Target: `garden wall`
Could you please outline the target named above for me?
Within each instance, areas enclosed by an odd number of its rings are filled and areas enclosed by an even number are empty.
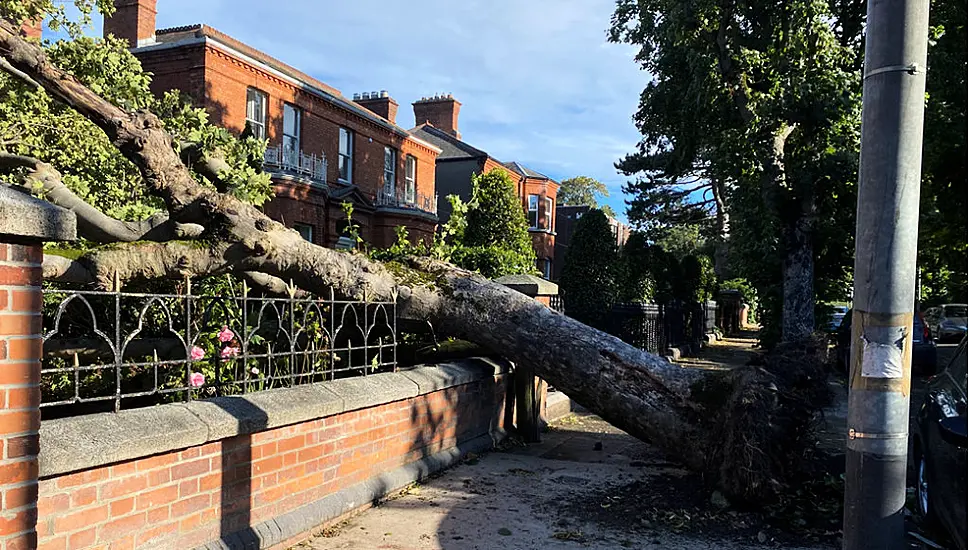
[[[44,421],[40,428],[38,531],[40,549],[135,548],[271,548],[294,542],[314,529],[456,461],[469,452],[489,449],[502,438],[513,417],[507,399],[511,379],[507,366],[482,358],[454,363],[230,397]]]

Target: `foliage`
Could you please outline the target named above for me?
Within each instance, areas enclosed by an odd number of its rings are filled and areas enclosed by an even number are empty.
[[[597,197],[609,198],[610,194],[606,186],[601,182],[589,176],[577,176],[561,181],[557,197],[559,204],[565,206],[588,206],[602,210],[609,218],[616,218],[615,213],[609,205],[600,205]]]
[[[478,272],[489,278],[497,278],[509,274],[535,273],[535,257],[527,231],[527,224],[512,183],[503,171],[493,170],[487,174],[473,176],[473,189],[472,200],[466,204],[457,196],[452,195],[447,197],[452,207],[451,217],[438,233],[432,244],[411,243],[405,227],[396,227],[396,242],[388,248],[370,250],[370,256],[374,259],[385,261],[400,260],[409,256],[429,256],[452,263],[466,269]]]
[[[663,231],[662,236],[655,241],[657,246],[674,256],[678,261],[690,255],[700,254],[706,251],[707,247],[707,241],[701,233],[700,228],[695,225],[682,225],[670,227]]]
[[[340,204],[345,220],[345,236],[351,240],[355,249],[361,245],[363,241],[360,232],[360,226],[353,221],[353,203],[345,201]],[[400,235],[398,231],[398,237]]]
[[[599,210],[591,210],[580,218],[576,225],[565,259],[560,285],[566,301],[569,316],[590,326],[605,330],[609,312],[616,301],[619,289],[619,260],[617,248],[609,222],[604,213]]]
[[[161,208],[160,202],[148,195],[137,168],[121,155],[99,128],[68,106],[54,100],[43,91],[24,84],[5,72],[0,72],[0,150],[35,157],[54,166],[62,174],[64,183],[82,199],[111,216],[126,220],[144,219]],[[73,74],[94,91],[117,105],[130,109],[149,109],[156,113],[178,142],[197,143],[205,154],[218,154],[225,159],[230,168],[220,175],[234,195],[258,206],[271,196],[270,179],[252,159],[261,159],[265,143],[251,138],[238,139],[226,130],[208,123],[208,114],[202,109],[193,107],[176,92],[170,92],[160,99],[154,97],[149,89],[150,76],[128,50],[125,42],[111,38],[105,40],[80,36],[73,40],[57,42],[44,47],[51,62]]]
[[[70,17],[68,13],[68,6],[69,2],[61,0],[0,0],[0,18],[15,22],[35,21],[41,19],[45,20],[49,28],[54,31],[64,30],[71,38],[77,38],[81,36],[85,28],[91,25],[92,21],[91,16],[95,9],[106,17],[114,13],[114,3],[109,0],[74,0],[70,2],[77,12],[74,18]]]
[[[504,171],[495,169],[485,174],[472,175],[472,198],[463,217],[465,222],[458,221],[453,230],[454,234],[463,233],[455,243],[456,247],[451,254],[451,260],[459,266],[479,272],[490,279],[509,274],[530,274],[536,272],[536,260],[523,209],[512,182]]]
[[[654,300],[656,289],[656,284],[651,267],[651,262],[653,255],[652,247],[642,232],[636,231],[631,233],[625,244],[620,251],[619,266],[619,276],[620,280],[618,300],[622,302],[646,303]]]
[[[716,276],[713,270],[713,262],[709,256],[701,255],[688,255],[681,262],[681,270],[683,274],[683,296],[686,302],[703,302],[712,299],[716,284]]]
[[[967,167],[967,65],[966,34],[967,2],[949,2],[933,0],[930,9],[930,38],[928,54],[927,95],[925,116],[918,254],[918,264],[921,270],[921,298],[924,303],[967,302],[967,279]]]
[[[640,174],[640,180],[626,190],[636,194],[629,209],[632,222],[646,221],[649,232],[683,224],[698,225],[702,234],[714,213],[709,209],[719,196],[731,218],[743,222],[730,224],[729,242],[732,270],[755,285],[774,319],[780,317],[783,259],[798,246],[794,228],[805,227],[812,240],[818,278],[814,286],[820,300],[842,299],[853,250],[854,200],[860,121],[861,36],[865,4],[840,0],[775,0],[768,2],[678,2],[674,0],[617,0],[609,39],[638,46],[636,60],[653,78],[643,92],[635,120],[643,136],[637,151],[617,164],[623,172]],[[787,136],[778,152],[776,138]]]

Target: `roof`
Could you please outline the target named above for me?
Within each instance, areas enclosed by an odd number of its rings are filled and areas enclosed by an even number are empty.
[[[430,124],[424,123],[410,130],[410,133],[422,140],[431,143],[442,150],[441,154],[438,156],[438,160],[474,159],[488,157],[487,153],[466,143],[449,133],[436,128]]]
[[[552,179],[536,171],[526,167],[516,161],[503,163],[503,165],[521,175],[531,178],[550,180]]]
[[[404,137],[412,135],[401,127],[374,113],[343,96],[340,91],[305,73],[207,25],[201,24],[190,25],[156,30],[155,43],[139,46],[132,51],[137,52],[184,46],[211,41],[229,53],[248,62],[263,65],[278,76],[283,76],[306,91],[366,119],[371,122]]]

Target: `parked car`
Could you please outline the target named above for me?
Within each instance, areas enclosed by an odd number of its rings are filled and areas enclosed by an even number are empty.
[[[825,331],[828,333],[836,333],[848,311],[848,307],[843,305],[831,306],[831,311],[829,315],[828,321],[825,326]]]
[[[937,366],[937,354],[936,343],[933,339],[929,330],[920,313],[915,313],[913,321],[913,337],[912,370],[915,375],[930,375],[935,374]],[[836,347],[835,352],[836,366],[848,375],[850,368],[850,357],[852,310],[848,309],[835,335]]]
[[[967,313],[969,313],[969,305],[965,304],[945,304],[940,306],[929,308],[926,312],[925,317],[935,337],[939,342],[958,341],[967,334]]]
[[[916,501],[918,512],[930,527],[943,528],[949,535],[958,549],[967,550],[967,457],[967,345],[964,337],[955,356],[942,373],[929,380],[926,395],[918,411],[912,435],[912,454],[916,483]]]

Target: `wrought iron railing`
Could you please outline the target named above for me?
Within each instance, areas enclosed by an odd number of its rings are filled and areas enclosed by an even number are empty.
[[[377,206],[391,207],[405,209],[413,209],[437,215],[437,194],[433,196],[415,192],[408,193],[403,190],[394,190],[382,189],[376,196],[374,201]]]
[[[279,298],[253,297],[244,286],[236,295],[156,294],[94,291],[44,290],[44,351],[42,367],[42,408],[58,416],[72,415],[250,392],[397,369],[396,302],[347,301],[334,298]]]
[[[299,150],[287,149],[280,146],[267,146],[264,155],[264,166],[271,171],[279,171],[291,173],[295,175],[307,177],[317,184],[326,185],[327,162],[324,155],[307,154]]]

